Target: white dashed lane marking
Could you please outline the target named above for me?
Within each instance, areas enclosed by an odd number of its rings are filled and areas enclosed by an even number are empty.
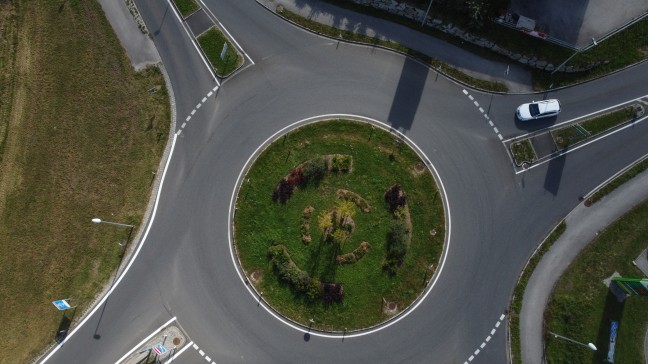
[[[464,362],[464,364],[468,364],[472,362],[486,346],[488,342],[492,339],[492,336],[496,333],[497,329],[501,324],[504,319],[506,318],[506,314],[502,314],[499,319],[495,324],[494,328],[490,331],[490,335],[486,337],[485,341],[482,342],[479,346],[479,348],[475,350],[473,354],[469,357],[467,361]]]
[[[499,131],[486,113],[485,111],[475,99],[467,90],[463,89],[462,91],[473,103],[478,109],[479,111],[489,123],[490,126],[498,137],[501,142],[503,140],[503,138]]]
[[[215,362],[210,356],[206,355],[204,351],[200,349],[198,345],[194,343],[193,345],[193,349],[197,351],[200,356],[204,357],[205,361],[209,363],[216,364],[216,360]]]
[[[219,87],[220,86],[215,86],[214,88],[207,93],[205,97],[202,98],[201,102],[199,102],[186,118],[184,123],[182,124],[180,128],[176,133],[176,134],[180,135],[184,129],[187,125],[187,121],[188,123],[196,113],[198,109],[200,109],[208,99],[210,97],[215,94],[214,93]]]

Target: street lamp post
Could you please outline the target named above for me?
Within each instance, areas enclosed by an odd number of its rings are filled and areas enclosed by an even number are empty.
[[[433,0],[430,0],[430,2],[428,6],[427,10],[423,18],[421,25],[422,26],[424,25],[427,18],[433,2]]]
[[[596,352],[597,348],[593,343],[588,343],[586,344],[557,334],[552,332],[549,333],[554,336],[556,338],[560,338],[567,341],[583,346],[587,347],[592,350]]]
[[[105,224],[123,227],[129,228],[129,234],[126,240],[125,244],[119,244],[122,248],[121,254],[123,255],[129,242],[135,225],[119,223],[115,222],[105,221],[99,218],[94,218],[93,217],[92,222],[96,224]]]
[[[118,226],[132,228],[130,229],[134,228],[134,225],[119,223],[107,221],[103,221],[102,219],[98,218],[93,218],[92,221],[93,223],[100,224],[102,223],[107,224]]]

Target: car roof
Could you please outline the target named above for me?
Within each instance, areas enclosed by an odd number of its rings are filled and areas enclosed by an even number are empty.
[[[558,100],[556,99],[547,99],[549,100],[545,100],[536,102],[539,107],[541,115],[542,114],[550,112],[555,112],[560,110],[560,104]]]

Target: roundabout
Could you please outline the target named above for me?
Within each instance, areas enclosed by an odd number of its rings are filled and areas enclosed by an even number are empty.
[[[375,120],[344,115],[345,119],[335,119],[331,116],[306,119],[276,133],[264,143],[250,159],[240,176],[235,204],[233,256],[243,280],[256,299],[262,300],[269,311],[295,328],[320,331],[323,336],[339,334],[361,335],[378,330],[387,322],[396,321],[420,303],[440,272],[447,231],[445,197],[438,175],[425,155],[404,135]]]
[[[619,133],[613,138],[516,175],[500,139],[539,128],[537,124],[517,125],[511,119],[514,108],[531,95],[493,95],[471,90],[402,55],[369,46],[359,46],[315,36],[275,18],[253,1],[205,1],[254,61],[254,65],[228,79],[212,94],[215,87],[182,27],[165,2],[137,1],[150,28],[161,30],[154,38],[169,73],[175,95],[179,126],[156,216],[148,223],[149,235],[139,244],[141,252],[114,291],[60,351],[51,354],[54,363],[73,363],[92,356],[96,362],[113,362],[161,324],[175,317],[194,344],[177,362],[185,363],[204,362],[207,355],[218,363],[273,363],[302,361],[312,363],[503,363],[507,361],[507,307],[520,270],[550,228],[578,203],[577,199],[621,167],[645,152],[645,129],[634,128],[634,135]],[[367,306],[379,319],[347,326],[347,317],[326,321],[296,305],[286,320],[270,294],[271,287],[299,303],[289,283],[281,283],[268,251],[282,244],[297,268],[310,274],[308,250],[320,245],[319,214],[336,208],[338,189],[354,192],[368,202],[370,214],[355,205],[354,228],[338,257],[353,252],[366,241],[369,249],[355,264],[338,266],[331,279],[321,279],[324,265],[313,271],[323,283],[341,283],[344,270],[355,270],[370,261],[381,279],[390,279],[382,267],[386,254],[387,227],[381,225],[383,238],[372,238],[370,217],[380,212],[387,223],[393,220],[383,194],[396,183],[404,188],[410,210],[415,211],[414,190],[399,180],[384,181],[369,191],[335,182],[358,175],[366,165],[354,154],[350,173],[326,176],[322,181],[332,188],[317,204],[305,200],[307,189],[296,188],[285,204],[272,201],[273,191],[291,171],[306,161],[333,155],[350,155],[352,150],[327,148],[310,155],[298,155],[298,147],[282,153],[264,188],[253,175],[247,185],[248,170],[271,143],[281,144],[283,135],[320,119],[361,119],[388,131],[399,140],[407,140],[436,181],[445,211],[445,222],[426,226],[413,217],[412,224],[445,249],[424,263],[434,265],[434,271],[418,271],[418,290],[410,295],[410,303],[385,296],[387,312],[383,313],[383,297]],[[560,118],[572,118],[636,94],[641,85],[631,70],[612,79],[592,82],[582,87],[552,92],[566,104]],[[235,251],[242,243],[232,225],[241,215],[247,186],[247,204],[256,194],[274,212],[286,211],[286,216],[266,222],[277,225],[258,235],[261,244],[256,256],[239,266]],[[310,245],[302,242],[302,218],[308,205],[313,207],[310,219]],[[343,306],[364,286],[345,284]],[[393,163],[385,152],[379,168]],[[332,247],[334,243],[323,242],[322,249]],[[402,269],[411,256],[408,250]],[[366,115],[370,120],[352,115]]]

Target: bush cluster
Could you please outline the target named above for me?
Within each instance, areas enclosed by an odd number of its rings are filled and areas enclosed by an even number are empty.
[[[337,197],[340,199],[353,202],[354,204],[364,212],[371,212],[371,207],[366,200],[356,193],[348,190],[342,189],[338,189],[336,193]]]
[[[274,202],[280,201],[281,203],[285,203],[289,200],[297,186],[303,183],[304,179],[303,173],[300,167],[296,167],[288,175],[284,177],[280,180],[278,185],[273,192],[273,198],[272,196]]]
[[[341,172],[348,173],[351,169],[352,161],[352,157],[340,154],[330,155],[329,164],[330,165],[329,170],[332,172]]]
[[[406,195],[399,184],[394,184],[385,192],[384,196],[385,200],[388,204],[391,212],[395,212],[399,207],[403,207],[406,205],[407,201]]]
[[[286,203],[290,198],[297,187],[304,187],[310,183],[317,183],[324,177],[327,172],[340,172],[349,173],[352,162],[352,157],[338,154],[335,155],[315,158],[304,162],[292,169],[290,173],[282,178],[273,192],[272,198],[274,202]]]
[[[317,183],[325,176],[327,169],[326,161],[323,157],[320,157],[306,161],[302,165],[302,170],[304,177],[303,183],[305,184],[313,182]]]
[[[402,264],[404,260],[410,240],[408,228],[405,221],[400,219],[394,220],[393,221],[388,233],[387,243],[387,252],[385,261],[382,267],[390,274],[394,275]]]
[[[270,258],[278,272],[281,279],[287,282],[298,291],[306,294],[311,300],[322,296],[322,283],[316,278],[311,278],[307,272],[300,269],[297,266],[292,260],[284,245],[278,244],[270,247],[269,252]]]
[[[336,256],[336,262],[339,264],[350,264],[355,263],[363,257],[367,252],[370,246],[369,242],[362,242],[356,249],[349,253],[344,254]]]
[[[400,185],[394,184],[385,192],[384,197],[389,206],[390,210],[393,214],[394,219],[388,233],[387,250],[386,258],[383,264],[383,268],[393,276],[404,261],[410,243],[412,227],[410,215],[406,196]]]
[[[344,289],[342,285],[338,283],[332,283],[328,284],[324,284],[323,289],[322,299],[327,303],[342,302],[344,298]]]

